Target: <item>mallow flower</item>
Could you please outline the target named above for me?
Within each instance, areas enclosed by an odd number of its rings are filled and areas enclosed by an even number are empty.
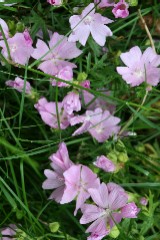
[[[129,9],[129,4],[124,1],[126,0],[121,0],[116,4],[114,4],[114,8],[112,10],[113,15],[114,13],[115,18],[126,18],[129,14],[128,7]]]
[[[3,30],[4,34],[7,40],[9,37],[9,29],[7,24],[4,20],[0,18],[0,24]],[[3,38],[2,32],[0,30],[0,40],[4,39]]]
[[[25,84],[24,80],[18,77],[16,77],[15,80],[9,80],[5,82],[6,85],[12,88],[18,90],[16,91],[21,92],[25,91],[26,94],[31,94],[31,86],[29,82],[27,80]]]
[[[120,127],[116,125],[120,122],[120,119],[117,117],[112,116],[109,111],[105,110],[104,112],[101,108],[97,108],[93,111],[87,110],[85,114],[80,116],[76,116],[70,119],[70,123],[72,126],[78,124],[78,123],[82,123],[82,126],[76,130],[73,134],[73,136],[81,134],[88,131],[98,142],[103,142],[113,135],[118,133],[120,129]]]
[[[62,103],[60,102],[59,101],[56,106],[56,103],[57,102],[48,102],[46,98],[42,97],[44,98],[40,98],[36,104],[34,106],[38,111],[41,116],[41,117],[45,124],[46,124],[52,128],[58,129],[59,127],[58,122],[58,118],[60,123],[60,128],[63,129],[67,128],[69,126],[70,122],[69,122],[71,117],[73,117],[73,115],[68,115],[64,110],[62,107]],[[57,110],[59,115],[57,117]]]
[[[63,141],[60,145],[59,143],[59,148],[56,153],[52,154],[49,159],[51,160],[51,166],[53,170],[47,169],[44,172],[44,173],[47,178],[43,183],[42,186],[43,189],[55,189],[50,196],[49,199],[53,199],[57,202],[60,202],[64,193],[65,187],[65,182],[64,178],[63,173],[67,170],[72,166],[73,166],[73,162],[71,161],[69,157],[68,150],[65,143]]]
[[[14,63],[19,63],[17,64],[25,65],[28,61],[30,57],[33,52],[34,48],[33,50],[32,44],[28,44],[28,38],[27,40],[25,34],[21,33],[16,33],[12,38],[8,38],[7,41],[9,47],[10,53],[11,58]],[[0,47],[2,47],[2,52],[1,52],[3,56],[7,59],[9,59],[9,57],[6,45],[4,40],[1,40],[0,43]]]
[[[62,204],[71,202],[73,200],[76,198],[76,208],[74,214],[75,216],[78,210],[90,196],[90,194],[88,191],[89,188],[96,188],[99,186],[100,182],[96,174],[92,172],[93,171],[86,166],[82,165],[78,164],[80,165],[75,165],[70,167],[69,169],[64,172],[65,185],[66,185],[62,199],[60,203]]]
[[[61,69],[67,66],[68,66],[75,69],[76,65],[64,60],[69,60],[77,57],[83,52],[77,48],[75,43],[72,43],[68,41],[67,37],[60,35],[56,32],[55,32],[51,38],[49,42],[49,48],[48,46],[45,42],[39,39],[38,40],[36,46],[32,55],[33,58],[38,60],[38,59],[42,58],[40,64],[37,68],[48,74],[53,75],[57,75]],[[49,52],[48,53],[48,54],[45,53]]]
[[[108,190],[108,186],[104,183],[102,183],[98,188],[94,188],[88,189],[88,193],[89,192],[94,203],[95,204],[84,204],[81,208],[83,214],[80,220],[81,225],[82,224],[87,224],[93,222],[87,229],[86,231],[87,233],[91,232],[90,240],[92,235],[93,239],[102,239],[104,236],[104,234],[107,235],[111,232],[110,231],[115,224],[120,222],[124,217],[131,218],[136,217],[136,216],[139,211],[137,207],[134,203],[128,204],[127,205],[128,199],[128,197],[126,193],[118,188],[115,188],[111,191]]]
[[[155,86],[159,83],[160,79],[160,68],[157,67],[160,65],[160,55],[157,55],[151,47],[149,47],[145,50],[143,54],[141,50],[137,45],[129,50],[129,52],[123,53],[120,56],[121,60],[123,61],[126,66],[127,67],[117,67],[117,71],[122,77],[125,82],[129,84],[133,87],[135,86],[139,86],[141,83],[146,82],[148,85]]]
[[[112,161],[103,155],[97,157],[95,162],[93,164],[97,167],[102,169],[106,172],[114,172],[116,169],[116,167]]]
[[[88,38],[90,34],[91,34],[96,43],[101,46],[104,46],[106,39],[107,36],[112,36],[112,33],[110,29],[104,24],[108,24],[112,22],[114,22],[113,21],[106,17],[104,17],[100,14],[99,13],[95,13],[95,7],[94,3],[91,3],[83,10],[81,15],[75,15],[71,16],[69,20],[71,28],[73,30],[69,37],[68,41],[74,42],[78,41],[84,46],[85,46]]]

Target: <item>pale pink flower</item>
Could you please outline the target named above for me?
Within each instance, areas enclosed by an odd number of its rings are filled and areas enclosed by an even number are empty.
[[[104,112],[101,108],[97,108],[93,111],[86,111],[85,115],[80,116],[76,116],[70,119],[70,121],[71,125],[75,125],[79,123],[83,123],[81,127],[76,130],[73,134],[73,136],[81,134],[87,131],[99,142],[103,142],[113,135],[118,133],[120,129],[120,127],[116,125],[120,122],[120,119],[117,117],[112,116],[109,111],[105,110]]]
[[[113,162],[103,155],[100,156],[99,155],[94,163],[95,167],[96,165],[97,167],[102,169],[106,172],[114,172],[116,168],[116,167]]]
[[[0,231],[2,235],[2,238],[0,238],[2,240],[9,240],[13,239],[13,238],[16,234],[17,226],[14,224],[9,224],[9,226],[5,228],[4,228],[1,230]]]
[[[83,215],[80,220],[81,225],[82,224],[86,224],[92,222],[93,222],[88,228],[85,232],[91,232],[92,237],[95,233],[98,240],[100,236],[105,233],[107,235],[115,224],[120,222],[122,218],[121,209],[126,209],[123,207],[128,206],[127,204],[128,198],[125,192],[120,190],[116,188],[109,192],[106,184],[102,183],[97,189],[95,188],[89,189],[88,192],[90,193],[91,197],[96,205],[90,204],[84,204],[81,209],[83,214]],[[131,217],[133,217],[133,214],[130,214]],[[95,239],[97,238],[92,238]]]
[[[114,8],[112,10],[113,15],[114,13],[115,18],[126,18],[129,14],[128,7],[129,9],[129,4],[124,1],[126,0],[121,0],[116,4],[114,4]]]
[[[28,44],[28,40],[27,42],[23,33],[16,33],[12,38],[8,38],[7,41],[10,51],[10,55],[13,61],[13,62],[24,65],[27,63],[34,49],[33,48],[30,44],[30,47]],[[0,47],[2,47],[2,52],[1,52],[4,57],[8,59],[9,58],[7,48],[4,40],[3,40],[1,41],[0,42]]]
[[[143,196],[140,200],[141,205],[146,206],[148,203],[148,199],[144,197]]]
[[[96,43],[100,45],[100,46],[104,46],[106,39],[107,36],[112,36],[112,32],[111,31],[105,24],[110,24],[108,23],[114,22],[98,13],[95,13],[95,7],[94,3],[90,3],[83,11],[81,15],[75,15],[71,16],[69,20],[71,27],[73,30],[69,37],[69,41],[76,42],[74,41],[78,41],[84,46],[85,46],[88,38],[90,34],[91,34]]]
[[[59,119],[60,124],[60,128],[63,129],[67,128],[69,125],[69,121],[71,117],[73,117],[72,115],[68,115],[64,110],[62,107],[62,103],[60,102],[57,103],[59,118],[58,118],[56,109],[56,102],[49,102],[44,97],[40,99],[39,99],[37,104],[34,105],[35,107],[38,111],[41,116],[42,120],[48,125],[52,128],[56,128],[57,129],[59,128],[58,123],[58,119]]]
[[[136,47],[131,48],[129,52],[123,53],[120,56],[121,60],[123,61],[126,66],[127,67],[117,67],[117,72],[121,75],[124,80],[125,81],[133,87],[134,86],[138,86],[142,83],[145,82],[150,85],[155,86],[159,83],[160,79],[160,68],[157,67],[160,65],[160,56],[155,53],[151,47],[149,47],[145,50],[143,54],[138,46],[134,46]]]
[[[66,113],[67,112],[70,116],[73,112],[74,111],[76,111],[77,112],[81,110],[81,103],[79,97],[79,93],[77,92],[69,92],[64,98],[62,102],[62,105]]]
[[[71,166],[68,170],[64,172],[65,183],[66,187],[64,191],[64,194],[60,203],[62,204],[71,202],[73,200],[76,198],[76,208],[74,213],[76,216],[76,214],[78,210],[90,196],[88,189],[93,187],[97,188],[99,185],[100,184],[99,179],[98,179],[96,174],[91,171],[87,166],[79,165],[73,165],[75,166]]]
[[[61,0],[48,0],[46,1],[52,5],[57,6],[58,6],[62,5],[63,1]]]
[[[54,170],[55,171],[47,169],[44,172],[44,173],[47,178],[43,183],[42,186],[43,189],[55,189],[50,196],[49,199],[53,199],[57,202],[60,202],[62,198],[64,191],[65,187],[65,183],[63,173],[73,165],[73,163],[70,159],[69,157],[67,148],[65,143],[63,141],[60,145],[59,143],[59,148],[56,153],[52,154],[49,159],[51,160],[51,166]]]
[[[3,30],[4,34],[7,40],[9,37],[9,31],[8,26],[4,20],[0,18],[0,24]],[[2,33],[0,30],[0,40],[3,39]]]
[[[77,48],[75,43],[68,42],[68,38],[55,32],[51,38],[49,42],[49,48],[48,46],[45,42],[39,39],[37,42],[36,47],[33,52],[32,57],[36,59],[43,57],[42,61],[38,67],[42,71],[51,75],[57,75],[61,69],[67,66],[71,66],[70,67],[75,69],[76,65],[67,61],[65,61],[65,59],[69,60],[77,57],[83,52]],[[50,50],[50,51],[44,58],[43,56]]]
[[[133,202],[126,204],[123,208],[122,206],[121,213],[121,214],[123,218],[137,218],[137,214],[139,213],[140,209],[138,208],[137,207],[135,203]]]
[[[94,3],[99,5],[98,6],[99,8],[110,7],[110,6],[113,6],[115,2],[114,0],[102,0],[100,1],[100,0],[94,0]],[[99,3],[99,4],[98,3]]]
[[[58,78],[66,81],[71,82],[73,81],[73,71],[71,67],[69,66],[67,66],[63,68],[58,72],[59,73],[55,76]],[[51,78],[51,82],[52,86],[65,87],[69,87],[70,85],[64,82],[62,82],[59,80],[56,81],[55,79],[52,80]]]
[[[5,82],[6,85],[13,88],[14,89],[15,89],[20,92],[26,91],[24,92],[27,94],[31,94],[31,86],[29,82],[27,80],[25,84],[24,80],[18,77],[16,77],[15,80],[9,80]]]

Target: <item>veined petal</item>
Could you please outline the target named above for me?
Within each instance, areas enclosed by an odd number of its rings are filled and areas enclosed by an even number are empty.
[[[90,194],[94,202],[99,206],[103,208],[108,208],[109,201],[108,198],[108,189],[106,185],[107,184],[102,183],[99,187],[98,189],[94,189],[92,188],[87,191],[90,193]]]

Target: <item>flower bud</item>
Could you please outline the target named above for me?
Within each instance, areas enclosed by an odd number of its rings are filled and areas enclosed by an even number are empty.
[[[87,75],[85,72],[80,72],[78,75],[77,80],[80,82],[84,81],[85,79],[86,81]]]
[[[128,157],[127,153],[122,152],[118,154],[118,160],[121,162],[127,162],[128,161]]]
[[[49,226],[51,232],[54,233],[58,231],[60,226],[58,222],[52,222],[54,223],[50,223]]]
[[[119,236],[120,232],[117,227],[116,224],[111,230],[109,234],[110,237],[113,238],[117,238]]]

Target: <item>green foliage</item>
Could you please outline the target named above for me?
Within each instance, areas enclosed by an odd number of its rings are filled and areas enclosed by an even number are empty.
[[[79,217],[73,217],[74,202],[61,206],[52,201],[48,201],[48,192],[43,191],[41,185],[45,178],[43,173],[44,169],[49,168],[49,162],[48,157],[57,150],[58,145],[61,141],[65,141],[69,150],[71,160],[75,163],[81,163],[89,166],[96,172],[93,163],[97,156],[105,155],[118,165],[117,170],[115,174],[108,174],[100,170],[98,173],[103,181],[107,182],[112,181],[122,185],[135,201],[141,209],[137,219],[124,219],[121,224],[117,225],[105,239],[132,240],[160,240],[160,206],[159,202],[160,196],[160,146],[159,142],[160,134],[160,126],[159,122],[160,114],[160,92],[159,87],[153,88],[147,97],[145,104],[142,107],[141,102],[144,95],[144,86],[137,89],[130,88],[116,72],[116,67],[122,64],[119,57],[120,53],[124,52],[136,44],[145,50],[147,37],[146,32],[140,27],[137,9],[141,7],[142,16],[150,14],[154,17],[159,17],[160,4],[158,0],[150,1],[139,1],[139,6],[136,1],[129,1],[130,5],[137,7],[130,8],[130,16],[126,19],[119,19],[110,25],[115,36],[108,39],[104,49],[100,48],[91,37],[85,47],[79,46],[83,51],[83,55],[73,61],[79,66],[74,73],[74,81],[81,81],[87,78],[91,81],[92,93],[96,98],[101,96],[106,102],[114,102],[116,106],[116,115],[122,119],[121,123],[124,127],[132,114],[133,120],[126,130],[137,135],[125,136],[118,141],[112,138],[101,145],[93,140],[90,135],[86,134],[76,137],[72,137],[74,126],[63,131],[57,130],[52,130],[42,122],[34,108],[34,104],[40,96],[46,96],[48,100],[56,101],[61,100],[66,94],[65,90],[52,89],[49,82],[51,76],[36,69],[40,61],[32,61],[30,66],[12,66],[8,63],[4,66],[0,66],[1,83],[0,88],[0,194],[0,228],[7,226],[11,223],[20,224],[18,239],[39,240],[63,239],[68,240],[82,240],[87,238],[84,226],[79,224]],[[49,38],[47,30],[55,31],[68,36],[70,31],[68,18],[73,14],[73,7],[80,7],[79,11],[91,1],[69,1],[60,8],[51,7],[46,1],[30,0],[26,1],[20,0],[9,1],[9,3],[19,3],[11,7],[3,6],[0,2],[0,17],[7,21],[12,34],[17,31],[21,31],[26,27],[30,29],[33,40],[37,40],[37,32],[41,29],[46,43]],[[34,92],[31,98],[26,98],[24,92],[21,94],[5,86],[5,81],[16,77],[17,75],[30,82],[34,88]],[[151,30],[156,47],[157,53],[160,53],[159,35],[155,37],[154,31],[157,26],[153,25]],[[148,197],[149,202],[147,206],[140,206],[139,199],[144,196]],[[111,8],[98,11],[113,19]],[[75,88],[84,89],[75,82],[70,84],[70,89]],[[104,88],[110,90],[111,95],[107,96],[100,90]],[[6,62],[5,58],[0,54],[1,61]]]

